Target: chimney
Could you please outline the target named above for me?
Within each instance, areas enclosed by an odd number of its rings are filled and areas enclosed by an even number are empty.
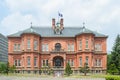
[[[61,18],[60,21],[60,28],[63,29],[64,29],[63,24],[63,18]]]
[[[55,26],[55,18],[53,18],[52,21],[52,27],[54,30]]]

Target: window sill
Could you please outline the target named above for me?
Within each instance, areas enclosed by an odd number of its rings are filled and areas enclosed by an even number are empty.
[[[32,66],[27,66],[27,68],[30,68]]]
[[[36,68],[39,66],[34,66]]]
[[[89,48],[85,48],[86,51],[89,51]]]

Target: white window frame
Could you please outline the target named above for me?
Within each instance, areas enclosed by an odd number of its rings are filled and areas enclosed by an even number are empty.
[[[68,42],[68,51],[74,51],[74,44],[69,44]]]
[[[85,44],[85,48],[88,49],[89,49],[89,39],[86,39],[85,43],[86,42]]]
[[[42,44],[42,51],[49,51],[49,47],[48,44]]]
[[[27,58],[27,66],[30,67],[31,65],[31,59],[29,55]]]
[[[27,49],[31,49],[31,42],[29,38],[27,41]]]
[[[79,45],[79,50],[82,50],[82,40],[80,40]]]
[[[89,65],[89,58],[90,57],[86,56],[86,61],[88,67]]]
[[[37,67],[37,59],[39,58],[35,57],[34,58],[34,66]]]
[[[82,57],[80,57],[79,62],[80,60],[79,65],[82,66]]]
[[[38,41],[36,40],[34,40],[34,50],[38,50]]]
[[[96,45],[95,43],[95,51],[102,51],[102,45],[97,43]]]

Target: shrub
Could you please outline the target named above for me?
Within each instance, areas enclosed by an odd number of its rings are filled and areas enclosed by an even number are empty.
[[[120,77],[118,76],[108,76],[104,78],[107,80],[120,80]]]
[[[67,76],[71,76],[69,75],[73,73],[74,72],[70,69],[72,68],[70,66],[68,62],[65,69],[65,73]]]

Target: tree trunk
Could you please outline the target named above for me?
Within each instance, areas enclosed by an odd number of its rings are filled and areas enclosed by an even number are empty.
[[[86,76],[86,72],[85,71],[84,76]]]

